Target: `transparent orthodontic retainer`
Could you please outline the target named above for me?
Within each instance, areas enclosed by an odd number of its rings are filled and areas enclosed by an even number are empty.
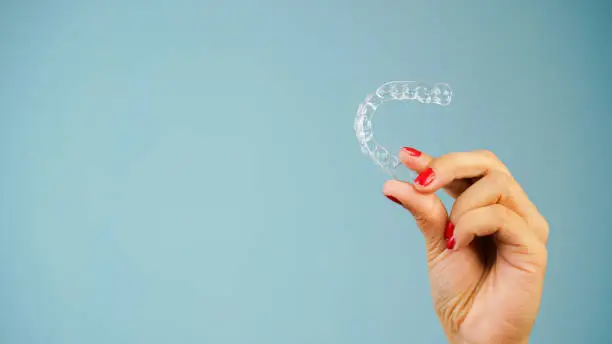
[[[404,167],[399,159],[395,154],[391,154],[387,149],[378,143],[374,138],[372,127],[372,120],[377,109],[386,102],[393,101],[416,101],[423,104],[434,104],[445,107],[451,103],[453,93],[449,84],[441,82],[433,84],[433,87],[423,82],[415,81],[390,81],[382,85],[373,93],[367,96],[365,100],[358,106],[357,115],[354,122],[354,129],[363,153],[367,155],[381,168],[394,179],[403,180],[407,178],[412,179],[416,177],[415,173]]]

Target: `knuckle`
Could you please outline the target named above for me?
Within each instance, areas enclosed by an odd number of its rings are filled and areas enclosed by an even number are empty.
[[[430,226],[431,222],[430,216],[424,212],[422,211],[411,211],[411,213],[418,227],[423,231],[424,231]]]
[[[550,230],[550,226],[548,222],[545,218],[542,217],[543,227],[543,231],[546,233],[546,237],[548,237]]]
[[[548,252],[544,244],[538,243],[533,243],[527,247],[527,251],[525,254],[530,258],[527,260],[531,262],[531,266],[530,271],[539,271],[543,274],[548,263]]]
[[[509,175],[500,171],[496,170],[492,170],[489,175],[498,183],[501,184],[507,184],[511,182],[511,179]]]
[[[498,211],[498,224],[500,229],[503,228],[507,228],[508,225],[510,220],[513,216],[513,215],[512,211],[508,208],[504,206],[500,205],[497,205]]]
[[[426,242],[431,242],[435,239],[436,235],[435,231],[432,231],[433,223],[430,217],[421,212],[414,212],[412,214],[416,224],[422,234],[426,240]]]
[[[510,172],[501,159],[501,158],[491,151],[487,150],[478,150],[474,152],[486,158],[491,160],[493,162],[492,166],[493,165],[492,169],[501,171],[510,175]]]
[[[539,218],[541,228],[546,230],[547,232],[549,229],[549,227],[550,225],[546,218],[541,214],[538,214],[538,220]]]
[[[495,160],[499,160],[496,154],[489,150],[482,149],[480,150],[473,151],[476,153]]]
[[[548,239],[550,231],[550,227],[548,221],[541,215],[540,214],[537,218],[537,224],[535,225],[541,234],[542,240],[545,244],[548,240]]]
[[[428,223],[428,218],[422,212],[418,211],[413,211],[412,214],[414,219],[418,225],[423,225]]]
[[[491,171],[488,177],[491,182],[495,185],[496,189],[500,191],[504,195],[509,195],[513,187],[513,179],[507,174],[500,171]]]

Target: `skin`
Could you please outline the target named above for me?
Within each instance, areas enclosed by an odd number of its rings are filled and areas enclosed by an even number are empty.
[[[385,195],[400,204],[412,214],[425,239],[431,293],[435,310],[449,342],[453,344],[527,344],[539,310],[547,262],[547,244],[549,225],[503,163],[492,152],[482,151],[452,153],[435,158],[411,149],[402,149],[398,155],[407,167],[420,174],[431,167],[435,178],[426,186],[393,180],[387,182],[382,190]],[[434,193],[442,188],[455,199],[451,212],[447,212],[441,201]]]

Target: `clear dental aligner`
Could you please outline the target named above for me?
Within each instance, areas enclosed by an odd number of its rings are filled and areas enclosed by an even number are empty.
[[[445,83],[436,83],[432,87],[425,83],[414,81],[391,81],[382,85],[373,93],[367,96],[363,103],[359,104],[354,124],[354,129],[363,153],[371,157],[375,163],[393,178],[397,178],[397,170],[401,163],[397,157],[375,141],[372,129],[372,120],[375,113],[379,106],[388,101],[410,101],[415,100],[420,103],[425,104],[436,104],[442,106],[448,106],[451,102],[453,94],[449,84]]]

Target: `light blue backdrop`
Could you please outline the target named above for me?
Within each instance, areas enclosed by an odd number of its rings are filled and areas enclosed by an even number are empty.
[[[429,297],[422,240],[411,218],[379,193],[386,177],[360,152],[351,127],[357,104],[384,81],[400,79],[450,82],[457,96],[445,110],[389,107],[377,124],[392,150],[408,144],[433,154],[480,148],[492,149],[505,161],[551,223],[550,264],[542,308],[532,343],[610,343],[612,230],[607,202],[612,191],[610,95],[611,61],[609,6],[603,1],[304,1],[4,1],[0,6],[0,343],[228,343],[305,344],[444,343]]]

